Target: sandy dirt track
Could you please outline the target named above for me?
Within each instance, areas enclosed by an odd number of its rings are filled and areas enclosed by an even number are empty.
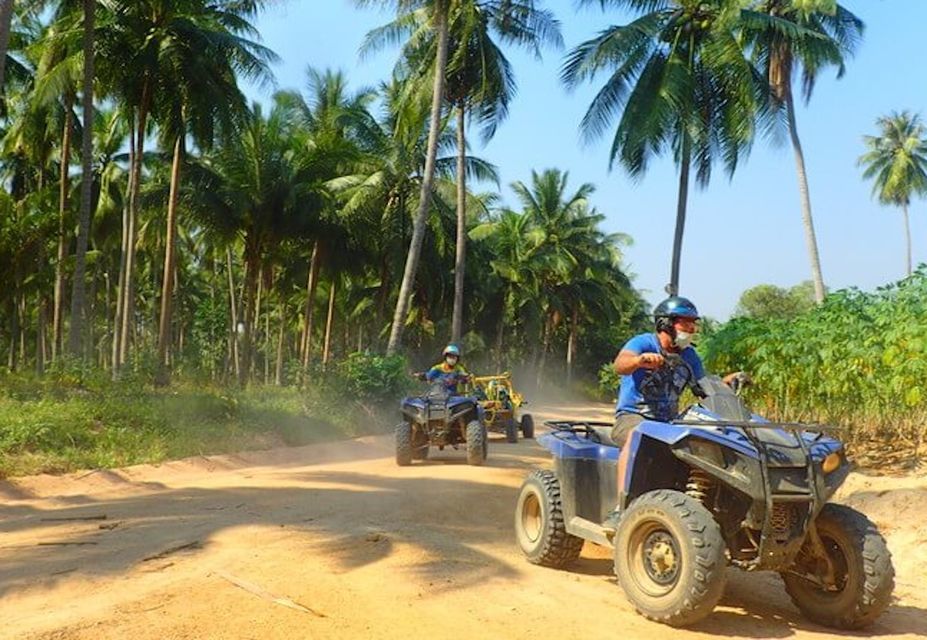
[[[569,572],[528,565],[515,545],[512,525],[515,494],[527,469],[548,463],[545,452],[531,440],[514,445],[492,440],[489,463],[480,469],[465,465],[463,452],[446,451],[406,469],[394,465],[391,436],[379,436],[326,445],[208,458],[59,477],[39,476],[0,483],[0,638],[54,639],[479,638],[743,638],[927,637],[927,476],[875,477],[853,474],[838,498],[865,511],[883,529],[893,553],[897,574],[894,606],[871,628],[859,634],[839,634],[804,620],[786,596],[777,575],[730,572],[726,594],[713,616],[692,629],[680,632],[644,620],[633,611],[614,581],[609,551],[587,544],[580,562]],[[560,406],[557,414],[607,418],[608,407]],[[554,412],[537,410],[538,418],[550,418]]]

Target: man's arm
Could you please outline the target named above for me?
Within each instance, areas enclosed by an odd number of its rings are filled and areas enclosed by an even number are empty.
[[[622,349],[615,358],[613,365],[616,372],[620,375],[628,375],[640,368],[652,369],[656,369],[663,365],[664,359],[661,354],[653,353],[646,353],[640,354],[628,349]]]

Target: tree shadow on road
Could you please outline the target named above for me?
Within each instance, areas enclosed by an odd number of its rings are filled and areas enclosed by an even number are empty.
[[[223,530],[243,526],[264,526],[274,529],[259,544],[274,544],[281,529],[285,531],[287,545],[302,544],[322,550],[334,573],[350,571],[389,559],[398,544],[415,548],[423,560],[414,566],[393,569],[440,578],[444,589],[456,589],[493,577],[514,577],[518,571],[483,549],[499,540],[500,530],[507,530],[515,489],[505,486],[450,478],[388,477],[359,473],[318,471],[275,471],[271,477],[276,486],[170,489],[112,499],[89,499],[49,511],[24,504],[0,507],[0,518],[8,535],[0,549],[0,596],[28,587],[53,585],[66,576],[119,576],[179,547],[178,559],[208,547],[212,538]]]

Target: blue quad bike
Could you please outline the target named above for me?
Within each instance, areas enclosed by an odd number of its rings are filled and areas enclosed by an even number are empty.
[[[770,422],[748,411],[737,392],[714,376],[700,381],[705,397],[670,423],[645,420],[631,433],[627,443],[612,443],[610,422],[548,421],[552,431],[537,440],[553,454],[554,470],[535,470],[526,477],[518,497],[515,515],[516,540],[530,562],[551,567],[565,567],[577,559],[585,540],[613,549],[616,579],[637,611],[649,619],[675,626],[689,625],[709,615],[723,594],[727,564],[747,571],[768,570],[778,572],[793,603],[813,622],[842,629],[859,629],[873,622],[889,605],[895,579],[890,553],[876,526],[861,512],[827,501],[848,476],[849,468],[842,443],[826,434],[829,428]]]
[[[407,397],[402,400],[400,409],[402,420],[395,428],[396,463],[400,466],[408,466],[415,460],[427,459],[431,446],[443,450],[447,447],[457,448],[465,447],[468,465],[482,465],[488,457],[488,437],[483,418],[483,410],[476,398],[451,394],[450,385],[465,380],[466,375],[457,380],[435,380],[423,395]],[[419,380],[426,381],[424,373],[412,374]]]

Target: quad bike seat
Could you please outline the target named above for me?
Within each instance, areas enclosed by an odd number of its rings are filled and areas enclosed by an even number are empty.
[[[595,439],[598,443],[607,446],[620,447],[621,445],[613,441],[611,435],[613,427],[595,426],[591,426],[590,437],[591,439]]]

